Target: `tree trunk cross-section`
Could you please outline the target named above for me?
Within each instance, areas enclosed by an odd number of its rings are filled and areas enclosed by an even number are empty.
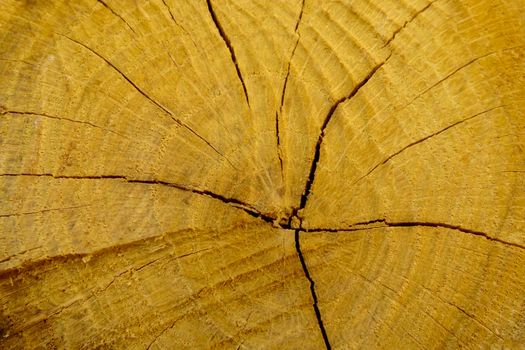
[[[353,1],[263,0],[0,0],[0,349],[187,349],[204,348],[247,349],[449,349],[462,348],[525,349],[525,24],[525,0],[357,0]]]

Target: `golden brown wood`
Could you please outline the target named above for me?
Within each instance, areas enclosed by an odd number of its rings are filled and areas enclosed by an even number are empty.
[[[134,0],[0,0],[0,349],[70,348],[153,349],[191,348],[360,349],[525,348],[525,0],[358,0],[354,1]]]

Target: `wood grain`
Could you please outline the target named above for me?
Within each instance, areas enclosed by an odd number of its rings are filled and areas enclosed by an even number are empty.
[[[525,348],[525,21],[523,0],[424,0],[288,1],[206,0],[190,1],[76,0],[0,0],[0,348],[5,349],[152,349],[193,348],[388,349]]]

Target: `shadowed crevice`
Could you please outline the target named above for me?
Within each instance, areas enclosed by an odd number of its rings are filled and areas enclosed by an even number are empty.
[[[207,4],[210,15],[219,33],[230,53],[232,61],[235,67],[236,71],[244,92],[244,96],[247,103],[250,108],[250,104],[247,89],[243,78],[240,69],[235,53],[235,52],[230,40],[226,34],[214,10],[212,5],[211,0],[207,0]]]

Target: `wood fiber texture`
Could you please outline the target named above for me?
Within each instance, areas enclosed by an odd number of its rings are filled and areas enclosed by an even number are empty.
[[[525,349],[525,0],[357,0],[349,1],[269,0],[0,0],[0,349],[258,349]]]

